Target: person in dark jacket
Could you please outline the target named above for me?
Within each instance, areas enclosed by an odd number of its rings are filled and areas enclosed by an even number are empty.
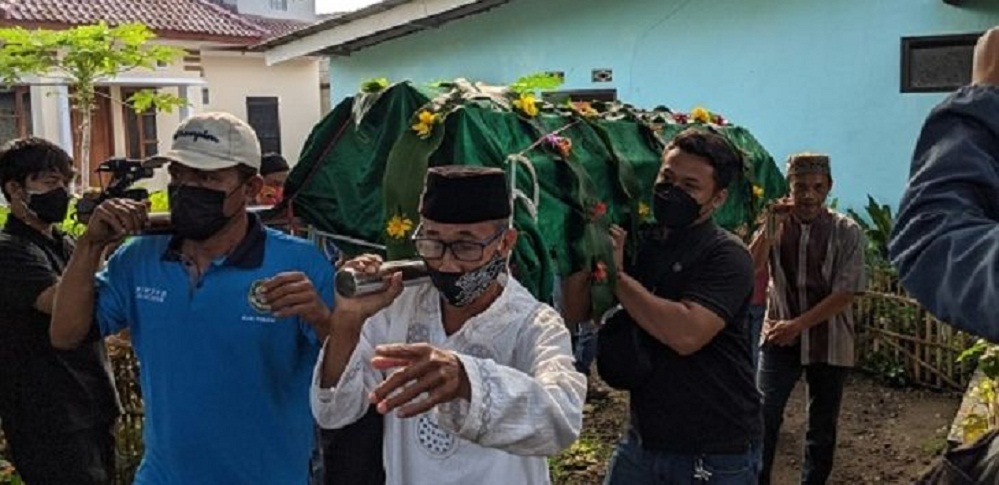
[[[904,194],[889,246],[891,260],[899,272],[902,285],[921,304],[940,319],[962,330],[999,342],[999,228],[999,29],[993,28],[981,38],[975,51],[972,84],[958,90],[933,110],[926,121],[915,149],[908,186]]]
[[[0,182],[3,194],[10,204],[10,213],[0,235],[0,419],[11,450],[13,462],[22,478],[29,484],[111,484],[114,478],[115,464],[113,427],[119,408],[104,344],[96,332],[89,333],[79,347],[70,351],[59,351],[50,344],[48,335],[57,284],[74,248],[74,240],[58,229],[67,213],[70,197],[68,189],[74,175],[71,158],[66,152],[49,141],[39,138],[24,138],[11,141],[0,149]]]
[[[999,250],[999,28],[993,28],[980,38],[975,50],[971,85],[961,88],[934,109],[926,121],[915,149],[908,186],[904,194],[889,246],[891,260],[898,270],[902,284],[922,305],[939,318],[955,327],[994,342],[999,342]],[[918,483],[950,484],[995,483],[999,480],[999,434],[992,432],[971,446],[947,453]]]

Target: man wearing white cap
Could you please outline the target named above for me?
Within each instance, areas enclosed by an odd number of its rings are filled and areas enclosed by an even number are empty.
[[[170,212],[175,235],[134,237],[120,248],[95,278],[104,248],[142,230],[147,224],[147,203],[113,198],[98,206],[66,269],[56,297],[50,338],[57,348],[75,348],[94,329],[106,335],[128,328],[141,366],[141,385],[145,406],[144,455],[134,483],[191,484],[306,483],[313,436],[309,399],[311,368],[318,355],[318,334],[329,316],[332,303],[332,267],[314,246],[268,228],[245,210],[261,189],[259,141],[247,123],[225,113],[204,113],[185,120],[174,134],[171,149],[157,158],[168,161]]]

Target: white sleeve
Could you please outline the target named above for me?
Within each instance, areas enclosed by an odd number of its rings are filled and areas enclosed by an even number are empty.
[[[375,347],[384,341],[388,325],[388,319],[383,311],[368,320],[362,328],[359,340],[340,379],[335,387],[325,389],[321,387],[321,376],[329,339],[327,338],[317,360],[311,387],[311,406],[313,414],[318,424],[324,429],[336,429],[344,427],[357,421],[366,413],[370,404],[368,397],[371,391],[383,381],[383,374],[370,365]]]
[[[585,400],[586,377],[574,369],[570,338],[560,316],[550,307],[544,306],[534,317],[534,322],[518,335],[517,350],[527,354],[517,360],[524,362],[527,372],[499,364],[490,359],[481,359],[462,354],[458,354],[471,384],[471,401],[458,400],[438,405],[435,409],[440,425],[465,439],[486,447],[500,449],[513,454],[525,456],[547,456],[554,455],[571,445],[579,436],[582,423],[582,407]]]

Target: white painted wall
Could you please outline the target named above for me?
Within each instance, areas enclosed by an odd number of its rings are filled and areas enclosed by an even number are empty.
[[[296,161],[306,138],[321,116],[321,110],[318,59],[303,58],[273,66],[267,67],[262,55],[251,54],[212,53],[203,51],[202,56],[206,79],[209,87],[210,104],[200,107],[204,111],[226,111],[246,120],[246,98],[254,96],[273,96],[279,98],[282,154],[292,163]]]
[[[235,4],[239,13],[246,14],[257,15],[271,18],[292,19],[306,21],[316,21],[316,5],[315,0],[285,0],[287,4],[287,10],[283,11],[272,8],[272,0],[235,0],[224,2],[228,4]]]

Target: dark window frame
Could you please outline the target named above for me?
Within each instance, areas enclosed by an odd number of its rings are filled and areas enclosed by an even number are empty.
[[[142,113],[136,113],[129,98],[142,89],[136,88],[121,88],[122,105],[125,142],[125,149],[128,157],[134,159],[144,159],[157,154],[159,148],[157,110],[152,106]],[[153,138],[147,138],[146,124],[152,122],[152,133],[157,135]],[[137,140],[132,140],[135,135],[139,136]],[[133,136],[133,123],[135,134]],[[132,148],[137,148],[137,152]],[[136,146],[132,147],[134,142]]]
[[[11,116],[3,116],[3,118],[9,119],[17,132],[16,138],[24,138],[33,134],[33,116],[31,104],[30,86],[22,85],[14,85],[4,90],[13,97],[14,105],[14,111]]]
[[[615,87],[605,89],[574,89],[555,91],[551,91],[542,93],[542,97],[547,101],[555,103],[563,103],[566,97],[575,102],[614,102],[618,100],[618,91]]]
[[[921,48],[971,46],[973,47],[982,33],[977,33],[902,37],[900,44],[901,53],[900,72],[900,93],[932,93],[951,92],[963,86],[961,85],[946,85],[921,87],[912,85],[911,71],[912,67],[912,51]]]
[[[256,133],[263,153],[273,152],[278,153],[282,153],[282,135],[280,111],[280,98],[277,96],[248,96],[245,98],[246,110],[246,119]],[[254,105],[261,106],[266,106],[273,105],[275,119],[273,121],[276,131],[274,135],[267,133],[262,133],[252,115],[251,109]]]

